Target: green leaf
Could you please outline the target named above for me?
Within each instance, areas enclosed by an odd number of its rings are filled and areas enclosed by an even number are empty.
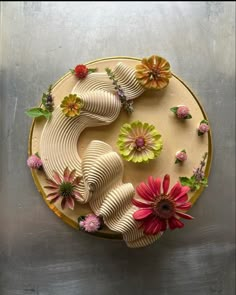
[[[176,159],[175,162],[175,164],[182,162],[178,159]]]
[[[201,136],[205,133],[203,133],[198,130],[198,136]]]
[[[85,216],[79,216],[78,219],[78,224],[81,220],[82,222],[85,218]]]
[[[26,113],[29,117],[33,117],[33,118],[37,117],[42,116],[42,111],[41,113],[42,109],[40,108],[32,108],[28,110],[27,109]]]
[[[88,71],[88,73],[92,73],[97,71],[97,68],[89,68]]]
[[[194,188],[196,189],[194,190],[199,190],[201,186],[199,183],[195,183]]]
[[[192,182],[191,178],[185,177],[179,177],[180,183],[184,186],[191,186],[193,182]]]
[[[42,104],[45,106],[47,100],[43,97],[42,100]]]
[[[204,120],[201,121],[200,124],[205,123],[205,124],[209,125],[208,121],[204,119]]]
[[[29,117],[34,118],[40,117],[43,116],[47,119],[49,119],[51,117],[51,113],[49,111],[45,110],[44,110],[41,108],[32,108],[30,109],[25,112]]]
[[[170,110],[171,111],[176,114],[176,113],[178,109],[178,107],[174,107],[170,108]]]
[[[189,114],[183,119],[191,119],[193,117]]]
[[[50,119],[52,115],[52,113],[50,111],[41,109],[41,112],[43,116],[47,119]]]
[[[200,185],[207,186],[208,184],[208,180],[209,179],[205,178],[203,179],[202,179],[200,183],[202,184]]]

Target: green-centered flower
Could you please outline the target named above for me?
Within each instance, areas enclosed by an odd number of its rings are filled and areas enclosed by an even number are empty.
[[[62,112],[63,112],[65,116],[70,117],[78,116],[80,113],[81,109],[83,105],[83,103],[81,99],[75,94],[69,94],[69,96],[64,97],[63,101],[61,103],[60,107],[62,108]]]
[[[121,129],[119,135],[117,144],[119,148],[120,153],[125,160],[134,162],[135,163],[148,162],[148,161],[156,158],[161,152],[163,144],[161,136],[158,132],[153,125],[139,121],[135,121],[130,124],[124,124]]]

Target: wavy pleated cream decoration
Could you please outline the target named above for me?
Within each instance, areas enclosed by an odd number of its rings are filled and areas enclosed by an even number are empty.
[[[128,100],[134,99],[141,95],[145,90],[139,83],[136,78],[134,69],[120,62],[114,67],[113,71],[115,76],[122,88]],[[81,95],[88,91],[101,90],[108,91],[114,93],[114,86],[106,73],[90,73],[85,80],[79,80],[75,86],[72,91],[73,94]]]
[[[82,171],[85,189],[83,197],[84,201],[88,201],[92,209],[95,214],[103,216],[105,224],[112,230],[121,233],[124,239],[129,247],[143,247],[150,244],[159,238],[161,235],[149,236],[143,234],[142,230],[138,229],[138,225],[133,216],[134,211],[138,209],[132,205],[131,200],[135,193],[134,186],[130,183],[123,183],[122,181],[124,169],[122,160],[118,154],[112,150],[110,146],[103,142],[94,140],[88,146],[82,161]]]
[[[65,168],[76,169],[78,175],[82,175],[83,179],[80,184],[79,189],[82,196],[81,203],[89,203],[92,209],[95,213],[103,216],[106,225],[112,230],[121,233],[124,239],[129,247],[142,247],[150,244],[159,238],[159,235],[153,236],[145,236],[142,231],[137,226],[136,222],[133,218],[133,212],[137,209],[131,204],[131,199],[134,195],[134,188],[132,184],[128,183],[122,183],[123,171],[123,162],[117,153],[113,152],[110,146],[103,142],[99,141],[92,141],[89,145],[86,151],[82,163],[78,154],[77,145],[80,135],[84,128],[110,124],[117,118],[121,109],[121,104],[117,96],[114,92],[114,88],[106,73],[94,73],[87,76],[87,78],[78,82],[71,92],[80,96],[84,103],[83,109],[78,117],[70,118],[65,117],[61,111],[60,107],[57,107],[53,113],[52,119],[46,123],[41,136],[40,145],[40,152],[44,165],[45,172],[50,179],[53,175],[53,170],[62,175]],[[135,77],[135,70],[119,62],[113,70],[118,80],[128,99],[134,99],[139,96],[144,92],[144,88],[139,84]]]

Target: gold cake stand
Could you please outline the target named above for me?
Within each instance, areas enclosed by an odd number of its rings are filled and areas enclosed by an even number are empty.
[[[171,88],[169,92],[163,94],[148,92],[137,99],[137,109],[139,109],[139,116],[148,117],[140,112],[140,110],[144,105],[144,101],[149,101],[150,97],[155,96],[160,96],[160,101],[166,96],[171,97],[173,105],[171,106],[175,106],[174,101],[178,102],[181,95],[191,104],[194,111],[193,116],[196,112],[196,120],[200,121],[202,119],[208,119],[203,107],[193,92],[180,78],[174,75],[171,81],[174,80],[174,83],[170,82],[170,84],[166,89]],[[49,203],[46,199],[46,194],[44,190],[45,175],[43,171],[31,170],[34,182],[39,192],[50,209],[65,222],[74,228],[79,229],[77,220],[69,215],[64,214],[56,205]],[[97,140],[104,134],[104,130],[110,130],[110,134],[115,134],[122,123],[125,123],[128,119],[126,114],[121,114],[121,118],[119,118],[109,126],[87,129],[81,134],[81,139],[84,147],[95,136]],[[204,140],[204,142],[200,142],[200,146],[193,149],[193,158],[197,158],[194,164],[196,166],[200,162],[202,154],[202,149],[208,152],[207,163],[205,169],[205,174],[207,178],[209,176],[213,154],[212,137],[211,131],[209,131],[208,135],[204,135],[204,139],[200,138],[197,140],[201,141]],[[47,120],[39,118],[33,121],[30,131],[28,145],[28,154],[30,155],[39,151],[40,136],[46,121]],[[85,64],[88,66],[97,67],[99,71],[104,71],[104,67],[113,67],[117,62],[121,61],[127,63],[132,66],[135,66],[140,60],[139,58],[129,57],[111,57],[109,58],[98,59]],[[60,84],[63,90],[67,95],[71,91],[76,82],[76,79],[69,71],[53,85],[53,89]],[[122,239],[121,235],[106,228],[93,234],[95,236],[112,239]],[[87,204],[85,205],[80,205],[78,211],[78,215],[84,215],[92,211]],[[197,191],[191,194],[191,202],[195,203],[205,188],[203,186]],[[133,179],[137,178],[136,177],[137,166],[133,167],[132,165],[126,169],[130,174],[134,173]],[[56,95],[55,100],[55,105],[59,104],[63,97]],[[115,148],[115,138],[111,136],[111,142],[107,142]],[[175,141],[170,137],[171,146],[175,146]],[[164,172],[163,168],[159,164],[158,172]],[[185,176],[190,176],[190,166],[186,168],[189,173]],[[64,81],[70,81],[68,85],[63,86]],[[152,166],[150,170],[155,172],[156,167]],[[127,174],[124,178],[132,181]],[[156,114],[152,114],[154,122],[155,120]],[[165,127],[164,123],[162,127],[165,133]],[[135,99],[134,107],[136,108],[136,101]],[[168,97],[164,101],[168,102]],[[172,122],[176,125],[176,120]],[[144,181],[148,176],[146,174]],[[152,104],[150,110],[153,109]],[[79,151],[79,153],[83,153],[83,151]],[[176,165],[172,167],[176,169]]]

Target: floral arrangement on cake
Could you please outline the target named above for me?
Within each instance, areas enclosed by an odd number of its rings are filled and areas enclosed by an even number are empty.
[[[190,149],[184,147],[184,142],[173,152],[172,145],[176,140],[164,137],[167,124],[178,124],[178,132],[186,132],[187,125],[189,137],[202,142],[206,139],[206,135],[210,130],[209,123],[206,117],[198,121],[198,125],[193,128],[194,108],[184,105],[180,99],[177,104],[171,103],[162,110],[165,114],[165,121],[158,124],[146,116],[146,120],[132,119],[135,109],[135,99],[141,96],[143,92],[151,90],[168,95],[168,86],[173,75],[170,69],[170,64],[166,59],[156,55],[140,60],[134,68],[121,63],[110,68],[106,68],[102,71],[79,63],[69,73],[77,83],[71,92],[61,98],[59,102],[54,92],[54,87],[50,85],[47,92],[43,93],[40,106],[29,109],[25,113],[32,118],[44,118],[46,123],[41,138],[39,152],[31,153],[27,160],[27,164],[33,173],[44,175],[47,183],[44,187],[47,193],[45,198],[50,206],[54,206],[64,214],[76,214],[77,209],[88,203],[91,211],[77,217],[76,227],[81,231],[93,234],[107,227],[111,230],[122,235],[128,246],[133,247],[143,247],[157,239],[167,230],[180,229],[184,227],[183,220],[193,220],[192,216],[187,213],[192,207],[191,193],[195,192],[208,185],[206,170],[208,152],[204,154],[198,168],[194,165],[192,175],[184,177],[186,169],[194,160]],[[73,149],[73,154],[65,147],[70,147],[69,139],[73,138],[74,147],[80,135],[86,127],[108,125],[116,120],[123,108],[128,113],[127,120],[121,127],[116,137],[116,152],[105,142],[93,140],[86,149],[81,160],[77,153],[77,147]],[[169,171],[162,170],[160,175],[148,176],[147,182],[142,181],[135,187],[130,183],[123,183],[124,167],[135,165],[136,169],[147,169],[165,161],[170,161],[174,171],[179,173],[178,178],[174,177],[175,184],[171,186]],[[56,125],[56,136],[52,136],[52,129]],[[173,120],[170,115],[170,110],[177,119]],[[47,148],[48,144],[53,150],[49,153]],[[176,134],[179,138],[182,134]],[[158,107],[161,108],[161,102]]]

